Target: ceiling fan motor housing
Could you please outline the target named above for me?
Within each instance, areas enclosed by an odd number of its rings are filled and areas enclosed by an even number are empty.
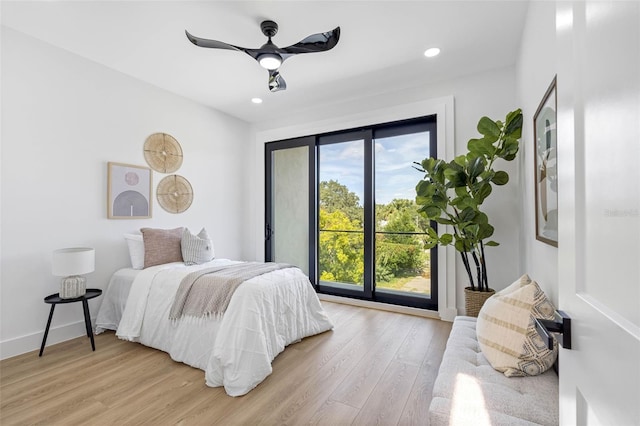
[[[270,20],[266,20],[262,22],[260,26],[262,31],[264,35],[270,38],[276,35],[278,31],[278,26],[276,22]]]

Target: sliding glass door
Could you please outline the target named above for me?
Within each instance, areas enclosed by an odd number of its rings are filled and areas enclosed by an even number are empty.
[[[364,275],[370,273],[370,269],[365,267],[365,262],[370,255],[366,242],[365,226],[367,221],[365,203],[370,202],[370,197],[364,189],[369,187],[364,168],[368,141],[370,141],[370,132],[358,132],[344,132],[336,135],[322,136],[318,138],[318,186],[319,200],[318,204],[319,226],[318,259],[319,282],[322,290],[335,291],[351,295],[371,297],[371,287],[363,285],[370,279]]]
[[[266,224],[266,260],[293,263],[305,271],[319,292],[401,305],[437,309],[437,262],[435,249],[425,249],[426,232],[429,222],[419,214],[415,199],[415,185],[423,177],[412,164],[436,153],[436,116],[421,118],[291,140],[268,143],[266,150],[267,181]]]
[[[374,157],[375,189],[375,288],[379,299],[411,297],[418,300],[430,301],[435,294],[437,271],[435,263],[435,250],[425,249],[426,238],[429,221],[418,212],[418,207],[415,202],[415,185],[422,176],[412,166],[412,161],[420,161],[424,158],[435,154],[435,123],[415,123],[406,125],[383,128],[375,130],[375,153]]]

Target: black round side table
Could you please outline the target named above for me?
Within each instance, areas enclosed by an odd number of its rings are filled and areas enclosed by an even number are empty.
[[[44,298],[45,303],[51,304],[51,308],[39,354],[39,356],[42,356],[46,342],[51,322],[55,307],[58,304],[72,303],[81,301],[83,305],[84,316],[87,335],[91,339],[92,350],[95,351],[95,346],[91,323],[90,314],[87,300],[100,296],[102,293],[102,289],[86,289],[86,293],[80,297],[74,298],[68,298],[66,299],[59,297],[59,293],[52,294]]]

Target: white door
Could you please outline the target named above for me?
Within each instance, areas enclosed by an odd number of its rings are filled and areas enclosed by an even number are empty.
[[[572,317],[573,349],[560,351],[560,412],[562,425],[640,425],[640,2],[636,1],[588,1],[556,2],[557,49],[559,228],[559,307]]]

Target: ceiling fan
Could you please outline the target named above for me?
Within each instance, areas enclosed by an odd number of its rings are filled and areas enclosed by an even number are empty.
[[[279,68],[283,61],[296,54],[321,52],[329,50],[336,46],[339,40],[340,34],[340,26],[331,31],[310,35],[299,42],[288,47],[280,48],[273,43],[270,39],[278,32],[278,24],[270,20],[264,20],[260,26],[263,34],[268,37],[268,41],[264,45],[259,48],[246,48],[229,44],[219,41],[200,38],[192,35],[185,29],[186,37],[195,45],[201,47],[234,50],[244,52],[259,62],[262,67],[268,70],[269,74],[268,84],[270,92],[275,92],[286,89],[286,83],[279,72]]]

